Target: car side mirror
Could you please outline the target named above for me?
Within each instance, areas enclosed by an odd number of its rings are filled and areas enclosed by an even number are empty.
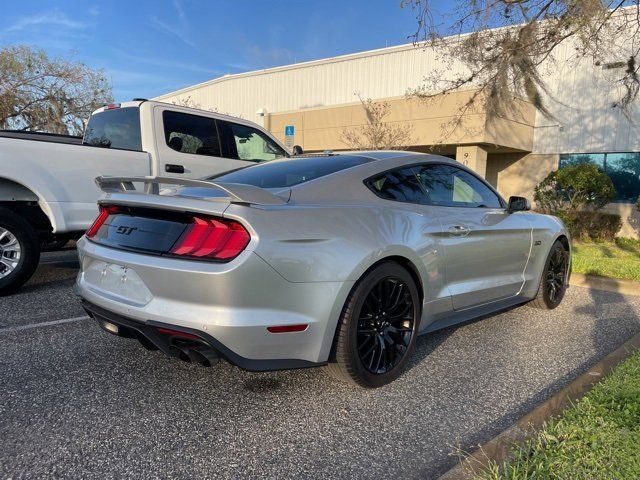
[[[518,196],[510,196],[508,203],[508,213],[512,213],[520,211],[527,211],[531,209],[531,203],[527,198]]]
[[[305,152],[303,152],[303,148],[299,145],[294,145],[292,149],[292,155],[301,155]]]

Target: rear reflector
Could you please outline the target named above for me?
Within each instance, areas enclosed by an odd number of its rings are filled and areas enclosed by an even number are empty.
[[[183,234],[173,247],[170,253],[181,256],[222,260],[231,260],[241,253],[250,241],[250,235],[242,225],[236,221],[220,218],[216,219],[200,217],[193,217],[191,223]]]
[[[162,334],[167,335],[185,338],[194,339],[200,339],[200,337],[194,334],[183,332],[165,328],[158,328],[157,331]]]
[[[304,331],[308,328],[308,324],[294,324],[296,325],[291,325],[273,326],[267,327],[267,331],[271,333],[283,333],[300,332]]]
[[[99,205],[99,215],[89,229],[87,230],[86,235],[89,238],[93,238],[100,228],[111,214],[119,213],[119,207],[115,206],[107,206]]]

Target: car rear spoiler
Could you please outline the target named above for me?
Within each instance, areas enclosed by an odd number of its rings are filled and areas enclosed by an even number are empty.
[[[184,179],[169,177],[160,177],[144,176],[134,177],[100,176],[95,179],[99,188],[106,193],[128,192],[137,191],[133,183],[140,183],[144,185],[143,190],[144,194],[160,195],[160,185],[176,185],[181,186],[217,189],[226,193],[231,203],[262,205],[279,205],[286,204],[287,200],[264,189],[253,185],[230,183],[218,183],[204,180]]]

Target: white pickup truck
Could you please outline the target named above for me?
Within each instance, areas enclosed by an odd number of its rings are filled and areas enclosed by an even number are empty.
[[[28,280],[37,267],[42,246],[79,238],[91,224],[97,213],[96,201],[101,193],[94,180],[98,176],[168,176],[198,178],[289,155],[285,147],[261,127],[251,122],[211,112],[152,101],[140,100],[108,105],[95,111],[90,118],[83,138],[18,132],[0,132],[0,294],[14,290]]]

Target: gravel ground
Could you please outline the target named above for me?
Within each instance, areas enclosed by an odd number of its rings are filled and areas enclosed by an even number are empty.
[[[71,292],[77,266],[74,251],[45,255],[37,274],[22,292],[0,300],[0,478],[257,478],[323,477],[328,478],[434,478],[455,464],[457,452],[469,450],[493,437],[640,330],[640,298],[573,287],[560,308],[551,313],[520,307],[495,316],[419,338],[410,369],[396,382],[375,392],[352,388],[326,377],[320,369],[258,374],[246,372],[224,363],[208,369],[146,351],[134,341],[110,336],[88,320],[16,329],[24,326],[85,315]]]

